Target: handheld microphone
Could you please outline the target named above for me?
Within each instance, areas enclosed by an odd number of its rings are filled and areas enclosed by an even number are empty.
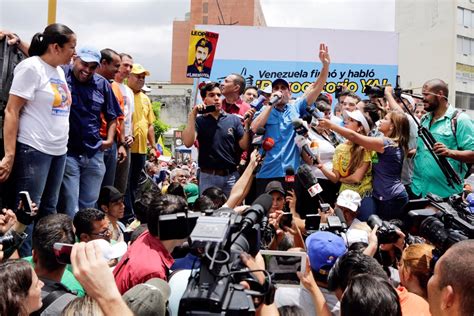
[[[301,135],[306,136],[308,132],[308,129],[306,125],[305,124],[306,122],[299,118],[297,118],[292,121],[292,124],[296,133],[299,135]]]
[[[257,111],[259,111],[263,105],[266,99],[266,97],[262,95],[261,94],[258,98],[253,100],[249,105]]]
[[[299,148],[302,150],[312,159],[313,163],[318,163],[319,159],[318,158],[309,147],[311,143],[309,142],[307,138],[299,134],[295,136],[295,142],[298,148]]]
[[[303,164],[298,168],[297,173],[298,179],[303,187],[306,189],[311,197],[315,197],[318,194],[323,191],[323,190],[320,185],[319,186],[318,180],[314,174],[310,166]]]
[[[345,232],[347,231],[348,226],[342,211],[339,207],[336,207],[334,211],[335,211],[336,216],[338,217],[341,222],[342,231]]]
[[[267,152],[271,150],[272,149],[274,145],[274,140],[270,137],[268,137],[263,141],[262,146],[263,152],[261,156],[261,160],[263,160],[265,157]],[[254,173],[258,173],[260,171],[262,164],[259,164],[255,170],[254,169]]]
[[[272,196],[266,193],[264,193],[258,197],[253,203],[251,207],[246,210],[243,215],[241,230],[242,231],[252,227],[257,223],[261,221],[263,217],[267,214],[272,204]]]
[[[291,166],[290,166],[285,169],[285,177],[284,182],[283,184],[286,195],[288,191],[296,189],[295,188],[295,172],[293,167]],[[286,212],[290,212],[289,203],[285,201],[284,210],[282,211]]]
[[[279,102],[282,97],[279,95],[274,95],[274,96],[270,98],[269,103],[270,106],[274,106],[275,104]]]
[[[319,119],[323,118],[324,116],[324,114],[319,111],[316,107],[313,107],[309,105],[306,107],[306,111],[311,114],[314,118]]]
[[[259,127],[256,132],[252,139],[252,141],[251,145],[255,147],[259,147],[262,146],[263,142],[263,138],[266,131],[264,127]]]

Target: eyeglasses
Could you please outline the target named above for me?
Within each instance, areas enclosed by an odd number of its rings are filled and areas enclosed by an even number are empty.
[[[90,233],[90,235],[92,235],[97,236],[102,238],[109,237],[110,237],[112,233],[108,227],[107,229],[102,232],[98,233]]]

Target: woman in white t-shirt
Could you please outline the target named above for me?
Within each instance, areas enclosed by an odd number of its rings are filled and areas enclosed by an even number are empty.
[[[11,172],[16,184],[16,194],[20,191],[28,191],[33,202],[38,203],[40,216],[56,213],[56,206],[65,166],[69,126],[69,115],[71,103],[71,95],[66,81],[64,72],[60,65],[69,64],[75,52],[76,37],[73,31],[63,24],[51,24],[41,33],[35,34],[28,51],[30,57],[18,64],[14,71],[14,77],[5,111],[4,137],[5,155],[0,163],[0,182],[6,181]],[[28,254],[32,251],[28,250],[24,254]]]

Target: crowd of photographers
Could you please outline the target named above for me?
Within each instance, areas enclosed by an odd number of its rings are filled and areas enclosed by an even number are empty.
[[[366,100],[340,85],[334,95],[323,93],[330,67],[329,47],[319,44],[320,74],[301,97],[293,98],[290,83],[281,77],[262,89],[246,85],[243,76],[230,73],[222,83],[207,81],[198,86],[202,101],[191,110],[182,136],[184,145],[198,147],[198,162],[189,158],[166,161],[158,156],[152,125],[154,118],[148,97],[142,90],[148,71],[126,54],[83,47],[75,53],[76,37],[69,27],[55,23],[33,37],[31,46],[21,41],[15,33],[0,32],[10,42],[30,56],[16,67],[5,117],[5,155],[0,164],[0,179],[13,187],[14,204],[0,213],[0,293],[0,315],[183,315],[188,314],[275,315],[474,315],[474,267],[474,193],[466,178],[474,161],[474,131],[472,119],[448,103],[448,85],[438,78],[425,82],[420,95],[391,86],[365,88]]]

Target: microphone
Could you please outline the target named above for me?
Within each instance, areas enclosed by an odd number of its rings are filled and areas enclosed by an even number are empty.
[[[245,231],[247,229],[253,227],[257,223],[261,221],[263,217],[267,214],[272,204],[272,195],[265,193],[258,197],[253,203],[251,207],[244,212],[242,222],[241,231]]]
[[[263,95],[260,95],[258,98],[253,100],[249,105],[257,111],[259,111],[263,105],[266,99],[267,98]]]
[[[291,190],[295,190],[295,172],[293,167],[291,166],[290,166],[285,169],[285,177],[283,185],[286,193]],[[284,212],[290,212],[289,203],[285,201],[284,210]]]
[[[339,207],[334,208],[335,214],[339,219],[341,223],[342,231],[345,232],[347,231],[348,226],[342,211]]]
[[[252,139],[252,141],[251,145],[255,147],[259,147],[262,146],[263,142],[263,138],[266,131],[264,127],[259,127],[256,132]]]
[[[270,137],[268,137],[263,141],[262,146],[263,152],[261,156],[261,160],[263,160],[265,157],[267,152],[271,150],[272,149],[274,145],[274,140]],[[255,170],[254,169],[254,173],[258,173],[260,171],[262,164],[259,164]]]
[[[296,133],[299,135],[303,135],[303,136],[307,135],[308,131],[307,124],[305,124],[306,122],[299,118],[297,118],[292,121],[292,124]]]
[[[309,147],[312,143],[309,142],[307,138],[299,134],[295,136],[295,142],[297,146],[300,150],[302,150],[312,159],[313,163],[318,163],[319,159],[318,158]]]
[[[319,119],[323,118],[324,116],[324,114],[319,111],[316,107],[311,107],[313,106],[309,105],[306,107],[306,111],[311,114],[314,118]]]
[[[275,104],[279,102],[282,97],[279,95],[274,95],[274,96],[270,98],[269,103],[270,106],[274,106]]]
[[[298,179],[301,184],[308,192],[311,197],[315,197],[318,194],[323,191],[323,190],[320,185],[319,186],[318,180],[314,174],[310,166],[303,164],[298,168],[297,173]]]

